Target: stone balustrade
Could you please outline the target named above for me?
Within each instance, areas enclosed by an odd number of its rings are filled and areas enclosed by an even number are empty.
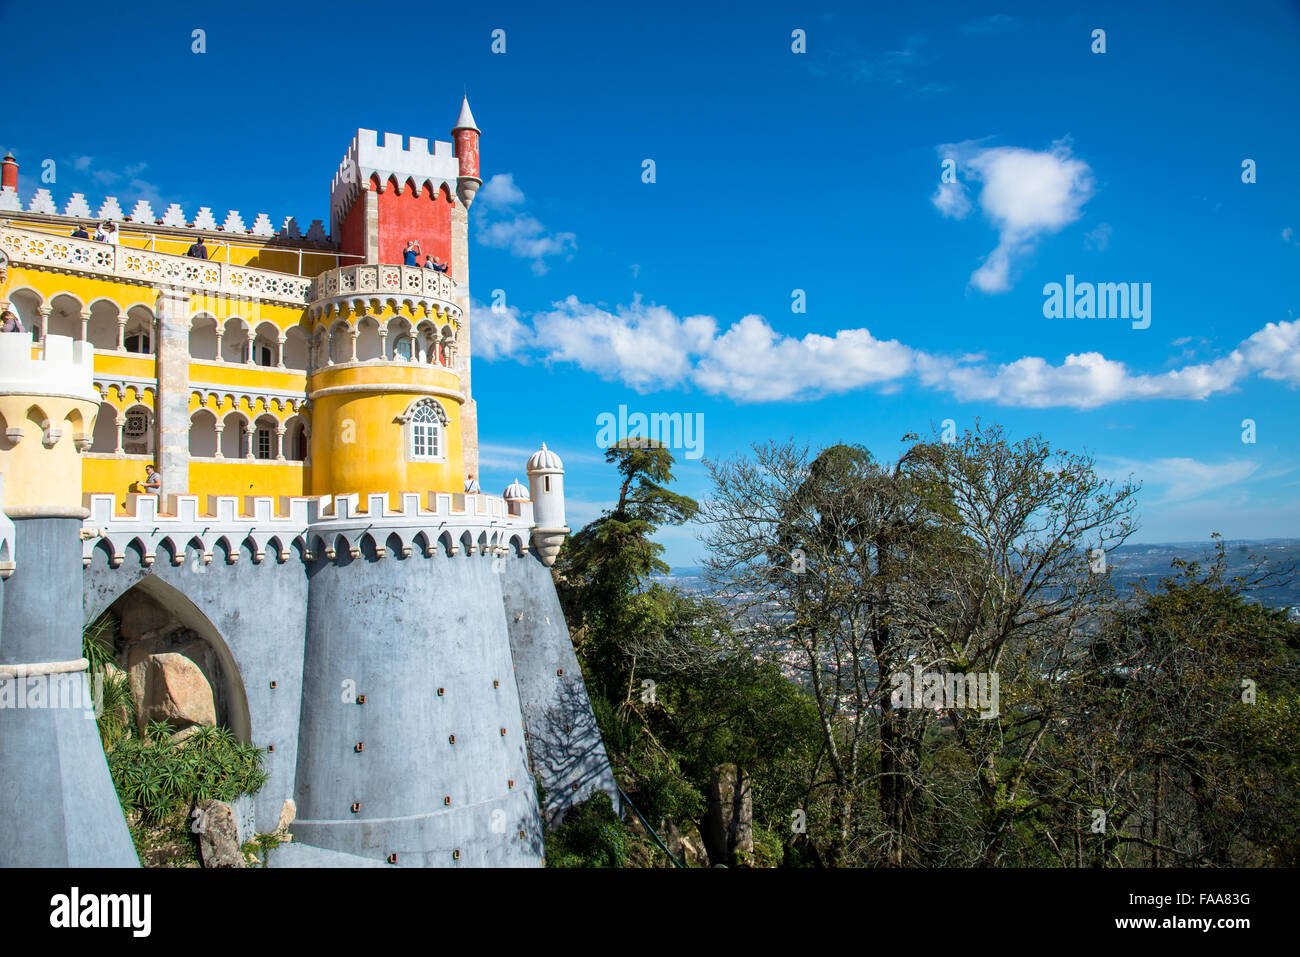
[[[325,271],[316,277],[311,299],[316,304],[333,299],[342,300],[371,297],[436,301],[438,313],[447,313],[459,320],[461,311],[455,303],[457,283],[443,272],[425,267],[376,264],[354,264]]]
[[[173,286],[234,297],[303,307],[311,301],[313,278],[288,275],[280,272],[124,246],[60,236],[6,224],[0,226],[0,246],[14,264],[55,271],[93,275],[140,284]]]

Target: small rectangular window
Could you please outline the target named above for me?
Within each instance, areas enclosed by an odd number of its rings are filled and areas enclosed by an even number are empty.
[[[548,493],[551,492],[551,476],[544,476],[544,491]]]
[[[259,428],[256,435],[257,441],[256,457],[260,459],[267,459],[271,458],[271,437],[270,430],[265,428]]]

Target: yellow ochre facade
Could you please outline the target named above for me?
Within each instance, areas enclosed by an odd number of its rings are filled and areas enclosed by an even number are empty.
[[[112,494],[121,513],[130,494],[144,492],[145,466],[152,463],[162,475],[161,513],[169,513],[177,495],[261,497],[385,494],[394,508],[404,493],[476,491],[477,419],[470,387],[468,207],[478,187],[477,130],[471,125],[455,129],[456,146],[386,135],[381,147],[371,131],[360,130],[334,176],[330,197],[331,237],[317,220],[304,236],[291,218],[277,232],[263,214],[248,228],[233,210],[220,228],[206,207],[191,222],[175,203],[160,218],[142,201],[126,217],[112,197],[92,216],[84,197],[75,193],[60,214],[43,188],[23,208],[16,193],[17,162],[7,155],[0,180],[0,307],[19,318],[32,360],[61,358],[70,339],[81,362],[93,362],[93,395],[44,401],[43,413],[65,416],[77,439],[46,448],[35,442],[17,442],[4,457],[4,506],[81,503],[83,495]],[[0,431],[36,428],[20,395],[0,396]],[[412,265],[397,261],[396,244],[407,231],[438,252]],[[55,472],[68,476],[65,490],[26,458],[55,449],[65,455]],[[208,258],[189,254],[201,239]]]

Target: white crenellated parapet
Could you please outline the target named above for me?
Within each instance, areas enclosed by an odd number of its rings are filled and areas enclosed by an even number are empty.
[[[54,204],[52,196],[49,190],[44,188],[40,188],[36,192],[30,202],[28,208],[28,212],[33,212],[52,215],[57,214],[57,210]]]
[[[418,550],[430,558],[436,554],[489,555],[496,558],[527,555],[533,517],[530,503],[508,503],[496,497],[429,492],[424,499],[417,493],[403,493],[401,510],[389,509],[386,494],[368,496],[367,511],[358,511],[358,494],[311,498],[281,498],[278,514],[270,497],[245,497],[242,516],[236,496],[208,496],[207,513],[201,515],[198,496],[169,496],[171,515],[158,515],[157,496],[134,494],[127,496],[127,515],[114,515],[115,496],[94,494],[83,496],[90,515],[84,522],[83,564],[90,565],[96,549],[106,550],[111,567],[120,567],[132,551],[141,565],[149,566],[159,559],[181,565],[192,546],[193,560],[207,566],[218,553],[225,564],[237,563],[247,543],[254,563],[261,563],[268,553],[279,562],[289,561],[296,547],[302,559],[372,556],[381,559],[396,551],[406,558]]]
[[[214,217],[212,211],[208,206],[201,207],[193,223],[193,228],[203,230],[212,231],[216,231],[218,227]]]
[[[155,220],[155,216],[151,205],[147,200],[141,199],[136,204],[128,218],[128,222],[143,224],[153,224]]]
[[[377,176],[383,189],[388,188],[390,178],[396,181],[398,193],[406,189],[408,179],[420,190],[432,192],[446,186],[451,195],[455,196],[459,173],[459,161],[455,158],[451,142],[434,141],[431,148],[427,138],[409,137],[409,145],[404,146],[402,134],[385,133],[381,146],[376,130],[359,129],[353,139],[331,182],[330,197],[331,228],[336,234],[340,223],[372,176]]]
[[[163,216],[162,221],[162,225],[173,227],[185,227],[189,225],[181,205],[172,202],[168,207]]]
[[[275,230],[267,214],[265,213],[258,213],[250,230],[251,235],[262,236],[271,236],[275,235]]]
[[[93,385],[94,348],[90,343],[54,335],[45,335],[34,358],[31,337],[24,335],[0,335],[0,395],[42,395],[59,396],[98,403],[100,398]]]
[[[64,209],[63,215],[78,218],[90,218],[92,213],[83,193],[73,193],[72,197],[66,205]]]
[[[125,221],[125,217],[116,197],[109,196],[105,200],[98,211],[97,218],[104,220],[109,220],[117,222]]]

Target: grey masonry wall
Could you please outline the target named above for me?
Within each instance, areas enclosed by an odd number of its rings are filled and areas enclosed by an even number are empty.
[[[525,561],[507,563],[502,578],[502,590],[533,769],[545,789],[548,820],[560,819],[572,805],[588,798],[596,789],[608,792],[617,811],[621,801],[549,570],[533,554]]]
[[[26,679],[46,686],[76,684],[77,699],[69,694],[61,703],[81,703],[80,707],[27,706],[0,707],[0,866],[132,867],[139,864],[111,780],[92,711],[83,705],[90,700],[85,671]],[[80,659],[82,651],[81,617],[71,612],[81,588],[80,518],[14,518],[18,567],[4,586],[3,624],[0,628],[0,664],[32,664]]]
[[[275,748],[263,756],[270,778],[255,797],[257,831],[274,831],[284,800],[293,797],[297,752],[307,580],[297,553],[281,564],[270,554],[258,565],[245,547],[238,560],[230,565],[219,549],[208,566],[203,564],[197,550],[189,548],[181,565],[175,567],[164,553],[148,568],[129,552],[120,568],[111,568],[104,550],[97,548],[84,574],[85,618],[106,610],[120,595],[137,586],[172,613],[179,623],[203,636],[228,663],[222,677],[236,686],[225,689],[232,712],[230,723],[237,736],[259,747]]]
[[[231,564],[219,547],[208,566],[192,546],[177,566],[163,550],[149,567],[130,549],[117,569],[99,546],[83,573],[85,618],[103,610],[134,587],[150,606],[164,607],[177,628],[199,635],[217,650],[226,720],[241,738],[275,750],[265,756],[270,778],[255,800],[256,830],[273,831],[286,797],[296,804],[295,841],[335,853],[337,861],[385,861],[395,852],[398,866],[538,866],[543,854],[542,820],[532,774],[540,775],[552,817],[601,787],[618,797],[549,572],[532,551],[501,556],[416,550],[407,558],[394,546],[380,559],[368,539],[355,559],[342,547],[333,559],[306,560],[298,548],[282,563],[270,549],[259,565],[245,546]],[[292,860],[323,865],[334,858],[304,851]]]

